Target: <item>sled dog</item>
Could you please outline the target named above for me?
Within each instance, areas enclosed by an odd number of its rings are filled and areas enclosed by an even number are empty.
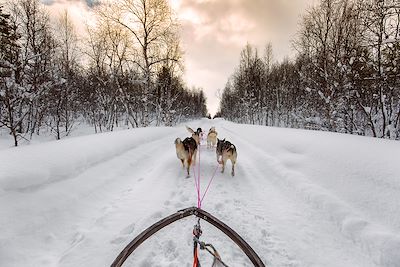
[[[234,168],[236,163],[237,157],[237,151],[235,146],[231,143],[229,141],[217,139],[217,150],[216,148],[217,161],[222,164],[222,173],[224,172],[225,166],[228,159],[231,161],[232,165],[232,170],[231,175],[234,176],[235,172]],[[219,159],[221,156],[221,160]]]
[[[195,140],[197,145],[201,144],[200,143],[200,138],[202,134],[202,130],[201,128],[197,128],[197,130],[195,131],[189,127],[187,126],[186,125],[187,130],[192,134],[192,138]]]
[[[207,148],[211,148],[215,146],[216,146],[217,142],[217,133],[215,129],[215,127],[211,127],[208,133],[207,138]]]
[[[195,164],[196,160],[197,146],[196,141],[191,137],[187,137],[189,138],[185,138],[183,141],[179,138],[176,138],[175,142],[176,152],[177,157],[181,162],[184,169],[186,165],[187,175],[189,178],[190,174],[190,168],[192,164]]]

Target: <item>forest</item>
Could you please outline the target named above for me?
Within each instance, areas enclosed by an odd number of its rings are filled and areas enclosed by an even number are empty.
[[[96,132],[111,131],[119,127],[171,126],[184,121],[207,116],[206,98],[202,88],[188,88],[183,79],[184,67],[184,53],[179,35],[180,25],[167,0],[122,0],[115,3],[98,5],[93,8],[94,18],[86,24],[84,34],[79,34],[67,10],[51,15],[39,0],[17,0],[0,6],[0,131],[12,135],[15,147],[21,139],[29,140],[43,133],[59,139],[69,135],[79,124],[89,125]],[[271,42],[261,50],[249,42],[241,51],[239,64],[229,78],[221,95],[220,108],[216,116],[240,123],[329,131],[400,140],[400,4],[398,0],[322,0],[305,12],[299,22],[297,32],[292,41],[296,56],[276,62]]]
[[[248,44],[241,51],[239,64],[227,82],[221,97],[220,109],[217,116],[241,123],[320,130],[400,140],[400,2],[396,0],[321,0],[318,4],[308,9],[302,17],[292,44],[297,53],[295,59],[285,59],[280,62],[275,62],[271,43],[267,44],[261,54],[255,46]]]
[[[0,6],[0,130],[5,131],[13,136],[15,147],[21,139],[29,140],[34,136],[43,133],[54,135],[56,139],[68,136],[77,124],[83,123],[91,126],[95,132],[110,131],[122,125],[129,128],[161,125],[170,126],[182,121],[207,116],[205,95],[200,88],[188,88],[182,79],[183,67],[183,52],[181,48],[179,36],[179,25],[166,0],[120,1],[112,5],[100,5],[94,9],[94,19],[85,25],[86,30],[83,37],[78,34],[75,26],[67,10],[51,16],[45,5],[38,0],[15,0]]]

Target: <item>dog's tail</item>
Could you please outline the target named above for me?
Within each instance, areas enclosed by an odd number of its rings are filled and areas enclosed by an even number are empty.
[[[233,150],[231,151],[236,152],[236,148],[232,143],[228,150]]]
[[[194,135],[195,131],[192,131],[194,130],[189,127],[187,125],[186,128],[192,135],[193,133]]]

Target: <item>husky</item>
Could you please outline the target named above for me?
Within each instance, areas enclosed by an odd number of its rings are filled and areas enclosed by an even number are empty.
[[[187,130],[192,134],[192,138],[195,140],[197,145],[200,145],[200,137],[201,137],[203,133],[202,134],[202,130],[201,128],[197,128],[197,130],[195,131],[189,127],[187,126],[186,125]]]
[[[231,161],[232,165],[232,170],[231,175],[234,176],[235,172],[234,168],[236,163],[237,157],[237,151],[235,146],[231,143],[229,141],[217,139],[217,150],[216,148],[217,162],[221,164],[222,164],[222,173],[224,172],[225,166],[228,159]],[[221,162],[219,159],[221,156]]]
[[[207,138],[207,148],[211,148],[215,146],[216,146],[217,142],[217,133],[215,129],[215,127],[211,127],[208,133]]]
[[[196,161],[197,147],[196,140],[191,137],[187,137],[189,138],[185,138],[183,141],[179,138],[176,138],[175,143],[176,150],[176,154],[179,160],[181,160],[182,166],[183,169],[186,165],[187,173],[187,177],[191,176],[190,175],[190,168],[192,164],[194,165]]]

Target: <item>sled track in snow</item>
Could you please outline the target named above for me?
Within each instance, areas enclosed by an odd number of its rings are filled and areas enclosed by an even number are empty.
[[[324,188],[312,182],[301,173],[293,171],[288,168],[276,158],[268,155],[257,147],[239,136],[233,131],[225,127],[221,127],[226,131],[238,138],[239,142],[245,143],[253,152],[255,157],[263,160],[274,173],[276,173],[279,179],[273,179],[273,183],[290,188],[300,197],[312,206],[324,212],[329,220],[333,222],[338,226],[338,230],[347,238],[358,245],[364,251],[371,254],[375,263],[381,266],[390,266],[397,267],[400,261],[400,235],[394,233],[387,230],[382,231],[382,227],[369,222],[356,212],[348,205]]]

